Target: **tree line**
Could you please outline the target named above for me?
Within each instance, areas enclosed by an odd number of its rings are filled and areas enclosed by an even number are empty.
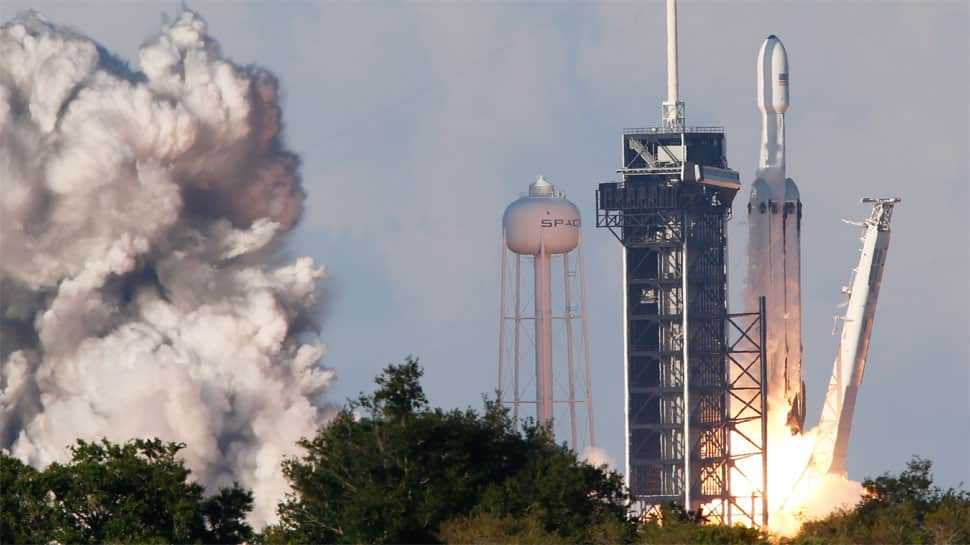
[[[185,445],[140,438],[121,444],[79,441],[70,448],[71,460],[38,471],[0,452],[0,543],[450,543],[721,543],[754,544],[780,541],[755,529],[706,523],[701,516],[675,505],[665,506],[660,517],[634,521],[628,514],[628,496],[619,473],[587,464],[565,445],[556,443],[546,429],[529,422],[517,430],[504,408],[486,399],[483,411],[430,408],[421,385],[422,369],[414,358],[386,367],[376,380],[376,389],[351,401],[314,437],[301,440],[302,456],[284,461],[283,470],[292,490],[278,505],[279,522],[256,531],[245,520],[253,505],[253,493],[236,484],[206,496],[177,455]],[[970,494],[961,490],[942,490],[932,484],[930,461],[914,458],[899,476],[887,474],[864,482],[866,493],[854,507],[806,524],[798,536],[781,541],[794,544],[839,543],[970,543]]]

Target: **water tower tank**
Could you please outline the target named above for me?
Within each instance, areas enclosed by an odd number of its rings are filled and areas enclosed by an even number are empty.
[[[568,253],[578,246],[581,223],[578,208],[560,193],[556,192],[554,186],[540,176],[529,188],[529,193],[510,204],[505,211],[503,218],[507,247],[514,253],[522,255],[539,255],[543,250],[548,254],[557,254]]]

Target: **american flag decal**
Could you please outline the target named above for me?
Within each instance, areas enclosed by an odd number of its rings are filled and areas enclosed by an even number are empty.
[[[780,85],[788,85],[788,74],[786,73],[780,73],[778,76],[778,80]]]

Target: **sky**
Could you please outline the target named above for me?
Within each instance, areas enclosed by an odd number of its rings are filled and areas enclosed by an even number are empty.
[[[329,268],[321,327],[329,351],[322,362],[338,376],[326,399],[336,404],[371,388],[378,370],[411,354],[421,357],[430,403],[444,407],[481,407],[481,396],[496,389],[502,211],[540,173],[568,194],[586,217],[584,232],[593,389],[599,444],[623,467],[623,394],[620,245],[607,231],[593,229],[596,183],[618,180],[621,129],[656,125],[665,86],[664,6],[662,2],[561,3],[557,2],[243,3],[193,1],[188,5],[207,19],[210,33],[237,63],[262,65],[280,76],[288,147],[301,154],[308,198],[301,225],[291,234],[291,254],[312,256]],[[860,231],[839,219],[863,219],[869,211],[861,196],[900,196],[848,458],[849,477],[858,479],[900,469],[914,453],[933,460],[940,485],[970,484],[970,277],[968,65],[970,9],[965,2],[828,3],[822,2],[682,2],[679,8],[681,98],[687,102],[687,124],[725,126],[730,167],[740,172],[746,186],[738,196],[729,230],[732,311],[740,310],[745,266],[747,184],[754,180],[761,123],[755,95],[755,59],[763,38],[774,33],[784,41],[790,61],[791,107],[787,116],[788,174],[799,184],[804,208],[802,235],[803,317],[808,426],[816,422],[838,342],[832,321],[858,257]],[[172,2],[31,2],[3,0],[0,20],[31,8],[98,41],[136,66],[138,47],[179,4]]]

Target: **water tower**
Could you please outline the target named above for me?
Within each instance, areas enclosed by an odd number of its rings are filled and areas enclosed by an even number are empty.
[[[578,208],[541,176],[529,188],[529,192],[510,204],[504,212],[500,316],[499,402],[511,405],[516,424],[523,415],[522,406],[535,405],[535,417],[538,422],[562,433],[568,420],[570,446],[579,453],[581,446],[595,446],[589,360],[589,349],[580,216]],[[523,264],[533,267],[533,281],[523,280]],[[534,386],[534,399],[530,394]]]

